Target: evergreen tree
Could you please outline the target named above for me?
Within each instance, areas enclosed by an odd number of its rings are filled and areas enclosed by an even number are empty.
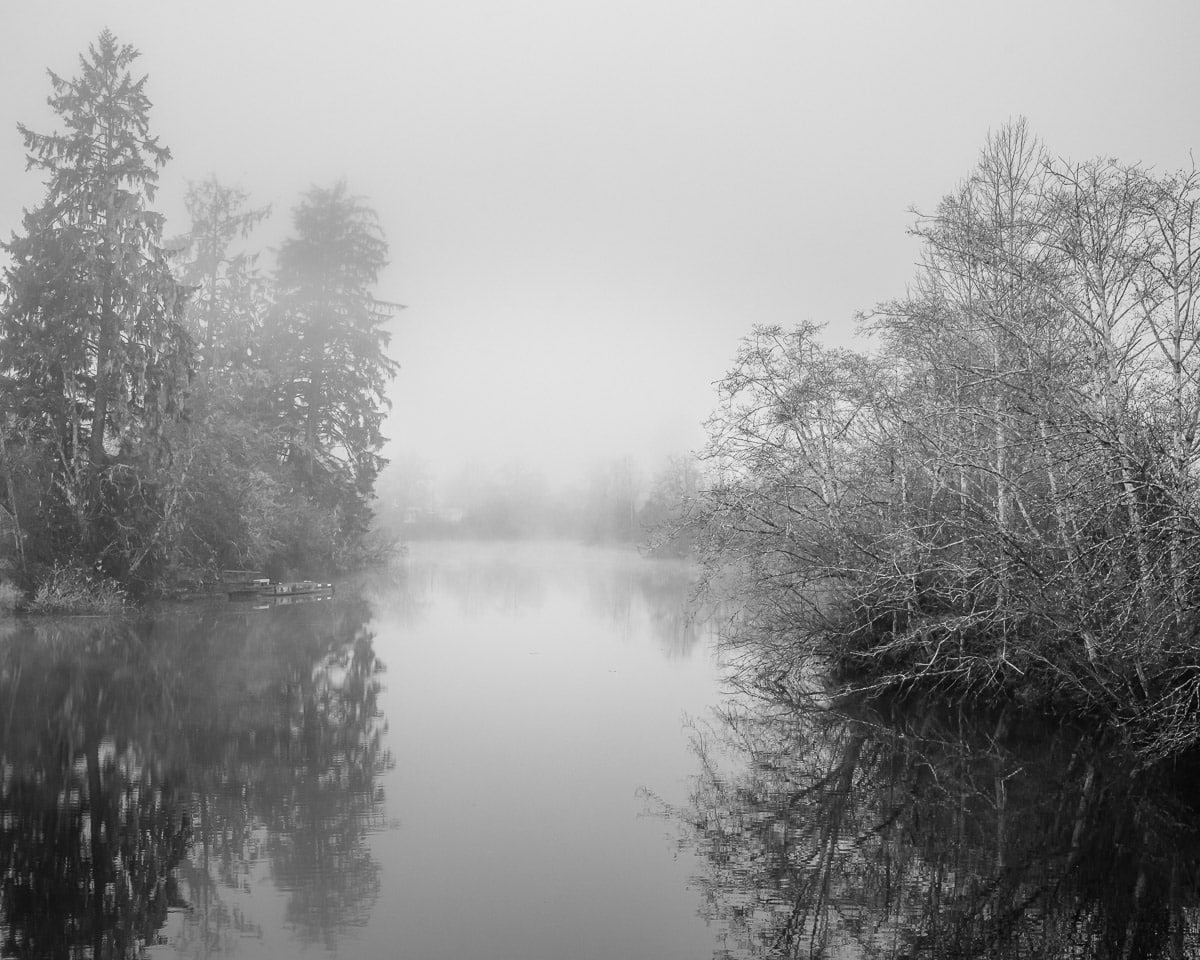
[[[388,405],[384,390],[398,367],[386,354],[390,335],[385,326],[396,307],[375,298],[373,289],[386,262],[387,245],[374,212],[340,183],[329,189],[311,188],[294,212],[295,234],[280,248],[276,278],[276,303],[271,322],[271,357],[276,365],[277,409],[283,460],[292,468],[294,485],[323,506],[336,512],[344,549],[351,550],[367,529],[370,513],[367,506],[376,476],[383,465],[381,424]]]
[[[5,274],[7,290],[0,312],[0,371],[9,379],[11,404],[27,439],[47,444],[46,459],[53,461],[54,488],[73,519],[76,534],[97,550],[110,548],[116,530],[100,530],[129,504],[120,491],[143,490],[136,468],[155,470],[166,451],[163,428],[179,411],[179,399],[190,368],[190,340],[182,324],[186,290],[174,278],[161,242],[162,217],[151,209],[159,169],[170,155],[150,133],[144,76],[135,80],[129,69],[139,53],[106,30],[80,59],[80,75],[70,81],[50,72],[52,94],[48,100],[65,130],[45,135],[19,125],[27,153],[27,167],[46,173],[46,196],[40,205],[24,216],[24,231],[4,245],[12,261]],[[116,520],[121,531],[148,518]]]
[[[181,260],[181,279],[193,288],[187,311],[188,327],[196,342],[203,371],[223,374],[246,364],[261,332],[263,309],[268,300],[265,280],[257,270],[257,255],[233,247],[237,241],[246,239],[252,230],[270,215],[270,207],[248,207],[248,196],[240,190],[222,184],[214,175],[203,181],[190,184],[185,201],[191,222],[189,233],[176,242]]]

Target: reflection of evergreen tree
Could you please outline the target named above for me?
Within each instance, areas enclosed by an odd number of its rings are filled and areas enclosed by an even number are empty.
[[[224,610],[175,619],[28,624],[5,644],[0,665],[0,904],[5,956],[55,956],[83,950],[97,957],[135,955],[138,942],[153,941],[171,904],[191,906],[185,936],[206,952],[254,926],[225,902],[265,858],[279,887],[290,892],[288,915],[303,937],[334,944],[339,927],[365,919],[378,891],[378,871],[362,841],[378,814],[377,774],[385,763],[377,704],[380,671],[362,604],[341,601],[232,615]]]
[[[0,796],[6,815],[0,834],[0,865],[5,878],[0,898],[6,923],[4,951],[15,956],[57,956],[90,945],[94,956],[125,957],[161,926],[176,895],[170,872],[185,852],[189,827],[173,789],[140,776],[116,758],[101,759],[98,749],[90,747],[82,765],[77,765],[65,783],[10,783]]]
[[[14,638],[6,648],[0,684],[8,714],[1,743],[6,774],[0,786],[0,904],[4,921],[3,950],[11,956],[65,956],[89,946],[94,956],[128,957],[161,926],[176,895],[171,871],[185,853],[189,833],[188,796],[179,792],[173,779],[147,763],[146,711],[155,691],[142,698],[124,689],[131,661],[115,651],[134,654],[141,638],[123,645],[106,626],[92,631],[59,627]]]
[[[1173,957],[1195,954],[1200,947],[1200,840],[1191,782],[1178,769],[1135,772],[1077,733],[1029,737],[1008,729],[1005,716],[976,724],[924,715],[893,725],[876,716],[853,719],[819,711],[797,712],[762,707],[731,712],[700,748],[704,766],[690,807],[682,812],[686,844],[702,855],[705,913],[723,929],[727,957],[1043,957]],[[722,767],[735,764],[744,771],[731,777]]]
[[[374,781],[388,760],[383,750],[377,703],[381,665],[375,656],[363,606],[340,602],[279,607],[261,615],[252,615],[224,635],[224,644],[236,643],[241,649],[204,658],[212,677],[193,692],[194,707],[185,739],[205,750],[193,758],[192,775],[205,783],[201,828],[187,872],[188,897],[198,906],[197,925],[209,927],[198,935],[218,942],[237,921],[221,907],[221,888],[241,887],[253,862],[267,860],[275,883],[290,894],[287,916],[304,938],[332,944],[339,928],[364,920],[378,892],[378,869],[362,842],[368,829],[377,821],[380,800]]]
[[[263,785],[263,805],[270,837],[269,847],[275,879],[282,888],[293,891],[287,914],[307,938],[328,940],[338,926],[363,921],[378,892],[378,868],[361,843],[366,829],[375,814],[374,778],[384,762],[380,729],[376,726],[379,665],[372,650],[370,633],[360,632],[350,641],[329,650],[311,669],[298,671],[282,696],[277,753],[281,761]]]

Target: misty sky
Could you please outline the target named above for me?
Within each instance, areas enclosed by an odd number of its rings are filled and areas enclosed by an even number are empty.
[[[1196,107],[1200,3],[891,3],[667,0],[434,0],[199,3],[3,0],[0,33],[0,229],[6,237],[43,193],[37,173],[26,173],[17,121],[49,133],[47,68],[74,77],[78,56],[105,26],[141,50],[154,127],[175,157],[162,173],[159,208],[169,216],[168,233],[182,231],[185,182],[214,174],[276,210],[256,243],[278,244],[301,191],[343,178],[379,212],[393,255],[378,295],[409,306],[398,318],[393,348],[403,367],[392,393],[391,454],[423,456],[439,472],[467,459],[523,461],[562,477],[598,459],[626,454],[646,459],[699,446],[714,389],[743,335],[756,323],[826,322],[837,339],[852,337],[855,312],[904,292],[918,248],[906,234],[912,206],[929,209],[969,171],[989,130],[1021,115],[1054,153],[1079,159],[1106,154],[1167,170],[1188,165],[1200,135]]]

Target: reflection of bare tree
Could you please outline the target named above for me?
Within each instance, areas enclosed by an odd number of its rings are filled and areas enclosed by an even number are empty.
[[[1200,841],[1193,795],[1177,770],[1132,771],[1080,734],[1010,729],[1005,715],[974,723],[918,711],[899,721],[761,706],[728,711],[719,726],[697,739],[703,767],[689,808],[677,812],[685,825],[684,839],[704,860],[704,913],[723,930],[726,957],[1182,957],[1200,949]]]
[[[6,952],[21,956],[61,955],[88,946],[96,957],[136,955],[137,943],[152,941],[172,904],[190,907],[180,948],[204,955],[254,927],[243,903],[251,875],[266,870],[289,895],[288,916],[301,936],[333,946],[340,928],[363,920],[378,892],[378,870],[362,841],[381,815],[376,776],[386,762],[377,705],[380,672],[362,604],[342,601],[236,615],[216,611],[175,619],[29,624],[1,648],[0,701],[9,717],[0,717],[0,904]]]

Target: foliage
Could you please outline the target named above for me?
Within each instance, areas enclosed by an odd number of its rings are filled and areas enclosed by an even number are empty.
[[[24,217],[24,230],[4,246],[11,260],[0,286],[0,514],[13,529],[13,556],[32,588],[39,570],[56,566],[93,568],[137,596],[153,593],[178,568],[258,567],[314,575],[361,561],[379,455],[386,383],[395,370],[382,325],[390,313],[372,294],[387,248],[372,211],[342,186],[310,192],[296,212],[297,236],[284,245],[273,285],[243,243],[270,212],[214,177],[190,187],[187,198],[191,229],[168,244],[162,240],[163,218],[151,209],[160,169],[171,156],[151,133],[145,78],[130,73],[139,53],[106,30],[80,60],[80,75],[68,81],[52,73],[50,102],[65,131],[46,135],[20,127],[30,166],[46,173],[46,198]],[[53,577],[42,585],[51,597],[64,586]]]
[[[348,545],[366,535],[371,515],[365,501],[384,462],[378,453],[384,441],[380,428],[388,404],[384,390],[397,368],[386,352],[389,336],[385,326],[395,307],[376,299],[372,291],[385,264],[387,247],[374,212],[340,183],[329,189],[312,188],[294,212],[295,234],[281,247],[275,281],[278,298],[268,323],[276,427],[283,461],[289,465],[294,484],[316,503],[336,514],[340,536]]]
[[[688,556],[695,550],[693,521],[693,512],[701,485],[701,472],[698,464],[692,456],[672,456],[653,480],[649,494],[638,512],[638,521],[645,533],[647,549],[655,556]]]
[[[6,580],[0,580],[0,612],[6,612],[14,610],[23,598],[23,594],[21,590],[12,583]]]
[[[126,602],[125,592],[115,581],[77,567],[55,566],[38,586],[27,606],[28,611],[39,613],[112,613],[124,606]]]
[[[162,431],[178,414],[190,363],[190,341],[181,324],[184,292],[172,275],[161,241],[162,218],[150,209],[160,167],[170,155],[149,132],[145,78],[134,79],[129,70],[138,53],[105,31],[80,61],[81,75],[69,81],[51,73],[53,92],[49,103],[67,129],[44,135],[20,126],[31,166],[47,173],[44,202],[25,216],[24,232],[5,245],[11,258],[0,316],[0,365],[9,381],[5,414],[18,424],[13,445],[34,445],[46,463],[47,494],[40,515],[57,555],[69,552],[104,563],[107,572],[122,577],[138,567],[146,556],[145,541],[153,537],[156,515],[122,499],[115,513],[113,494],[119,490],[141,492],[165,454]]]
[[[21,125],[30,166],[47,172],[45,200],[25,217],[25,232],[5,246],[13,261],[8,270],[3,329],[4,364],[11,371],[19,415],[36,421],[39,434],[56,438],[66,470],[86,456],[93,468],[157,435],[167,418],[177,412],[180,390],[185,379],[190,343],[180,324],[184,293],[172,275],[161,243],[162,217],[148,208],[157,184],[157,170],[170,155],[149,132],[145,77],[135,80],[128,70],[138,54],[105,31],[80,61],[81,76],[67,81],[51,73],[53,92],[49,102],[66,127],[65,133],[38,134]]]
[[[742,345],[710,426],[704,545],[711,566],[740,565],[756,599],[754,637],[747,651],[766,677],[802,673],[813,665],[862,688],[937,689],[955,696],[1020,699],[1093,716],[1127,732],[1150,754],[1176,751],[1200,737],[1194,708],[1200,685],[1191,639],[1200,623],[1200,506],[1194,473],[1200,449],[1196,302],[1200,265],[1193,235],[1200,185],[1194,175],[1156,176],[1112,161],[1052,162],[1020,123],[991,137],[973,174],[916,228],[926,253],[908,298],[881,306],[865,323],[877,345],[872,353],[830,349],[815,326],[758,328]]]
[[[201,356],[199,365],[209,385],[215,387],[222,382],[239,381],[237,375],[256,362],[261,367],[261,357],[256,357],[269,293],[266,281],[257,270],[257,255],[232,248],[236,241],[243,241],[270,215],[270,207],[248,208],[249,197],[242,191],[222,183],[214,176],[190,185],[185,202],[191,222],[190,232],[175,241],[182,282],[192,287],[185,319]]]

